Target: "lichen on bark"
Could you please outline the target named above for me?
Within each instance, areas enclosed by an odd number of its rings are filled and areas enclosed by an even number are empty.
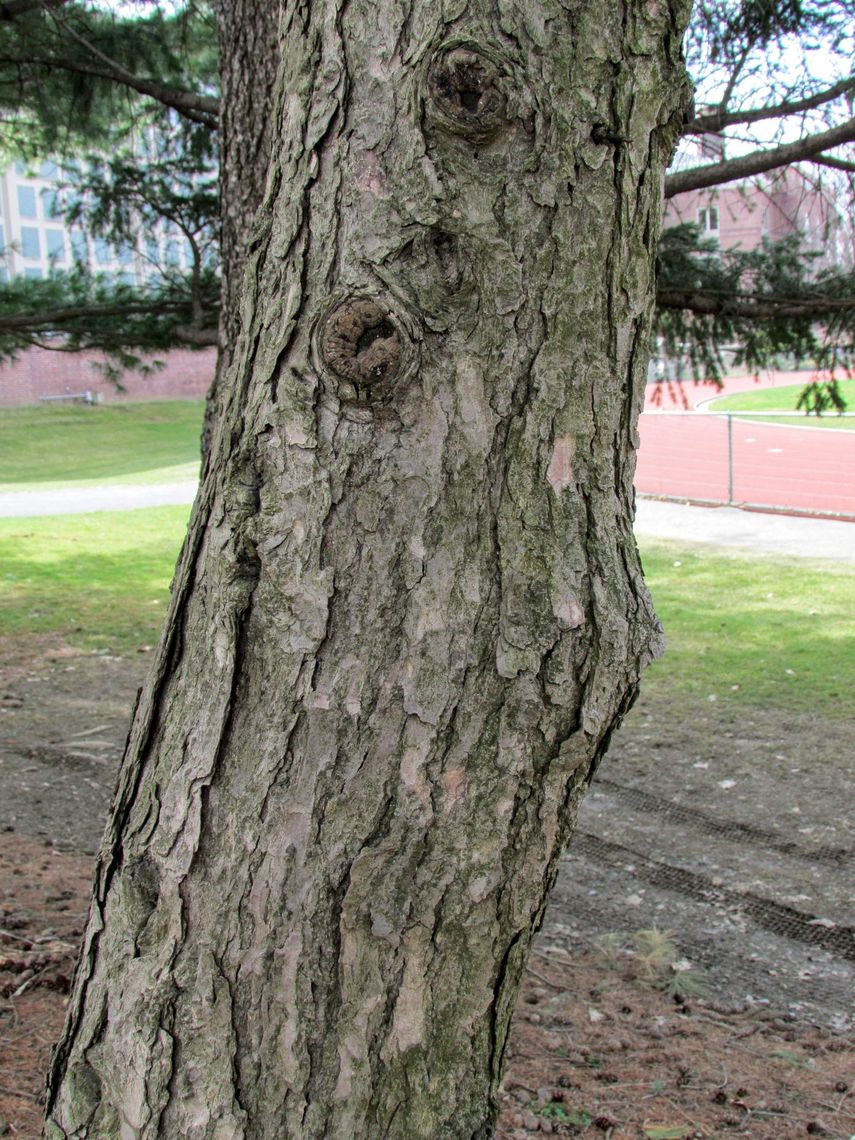
[[[634,431],[643,387],[661,185],[684,87],[679,52],[683,2],[470,2],[283,2],[266,195],[249,240],[230,369],[157,660],[139,703],[100,860],[84,950],[50,1084],[47,1136],[362,1140],[489,1136],[494,1120],[507,1030],[521,972],[583,790],[660,639],[632,537]],[[337,349],[324,348],[324,322],[355,298],[363,328],[338,329]],[[370,376],[380,344],[387,367],[397,343],[407,364]],[[597,142],[593,127],[604,122],[621,144]]]

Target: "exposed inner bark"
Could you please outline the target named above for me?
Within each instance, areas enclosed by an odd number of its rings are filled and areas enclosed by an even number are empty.
[[[53,1061],[48,1137],[440,1138],[490,1136],[510,1013],[524,963],[586,782],[660,640],[632,538],[634,427],[643,390],[661,186],[683,90],[679,46],[683,3],[500,4],[377,3],[284,3],[269,174],[233,319],[239,333],[156,664],[139,702],[103,850],[65,1037]],[[621,145],[599,145],[590,138],[594,122],[614,123]]]

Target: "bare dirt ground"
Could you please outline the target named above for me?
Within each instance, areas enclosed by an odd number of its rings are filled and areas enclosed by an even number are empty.
[[[855,1136],[853,1037],[855,958],[851,777],[855,725],[841,720],[825,725],[806,715],[781,716],[722,703],[675,708],[664,698],[643,697],[620,733],[587,798],[528,971],[512,1034],[498,1140],[515,1140],[535,1133],[610,1137],[614,1140],[747,1136],[768,1140],[814,1135],[844,1140]],[[38,1137],[43,1076],[51,1044],[58,1035],[85,910],[89,878],[127,728],[130,707],[147,658],[80,655],[57,643],[0,646],[0,1124],[0,1136]]]

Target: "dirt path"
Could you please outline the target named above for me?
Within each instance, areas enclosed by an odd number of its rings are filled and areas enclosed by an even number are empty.
[[[855,1132],[848,1091],[855,987],[851,759],[855,751],[855,726],[709,704],[692,709],[644,696],[621,730],[583,807],[576,837],[563,863],[515,1024],[501,1137],[523,1137],[535,1132],[622,1137],[745,1135],[772,1140],[809,1133],[849,1139]],[[11,970],[0,1009],[0,1136],[4,1111],[20,1136],[37,1136],[39,1086],[49,1043],[58,1034],[92,855],[98,845],[134,698],[148,659],[76,654],[59,645],[31,645],[25,653],[0,645],[8,663],[0,677],[0,904],[0,982]],[[670,931],[671,948],[647,977],[639,948],[651,930]],[[676,1006],[667,991],[703,984],[706,996],[694,1016],[684,993]],[[26,953],[43,957],[31,968]]]
[[[546,944],[587,944],[593,934],[658,927],[671,930],[682,952],[702,970],[712,992],[723,1002],[761,1005],[844,1032],[852,1030],[855,1011],[855,862],[851,765],[855,749],[855,725],[842,719],[823,724],[810,716],[708,704],[689,710],[649,696],[642,699],[619,733],[581,812],[578,831],[566,857],[542,936]]]
[[[709,703],[692,710],[672,708],[667,700],[644,695],[618,735],[582,808],[577,835],[567,854],[542,935],[544,944],[576,948],[606,934],[656,927],[673,931],[682,952],[703,969],[717,995],[730,1002],[755,1001],[841,1031],[852,1027],[855,986],[855,923],[851,762],[855,749],[855,725],[842,719],[821,725],[813,718]],[[99,841],[127,728],[128,712],[145,671],[146,657],[74,656],[59,648],[7,668],[0,687],[0,826],[72,853],[93,854]]]

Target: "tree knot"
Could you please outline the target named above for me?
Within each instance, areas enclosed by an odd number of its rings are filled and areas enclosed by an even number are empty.
[[[480,52],[468,47],[455,47],[446,50],[439,55],[430,69],[428,80],[429,93],[439,119],[446,129],[477,141],[483,141],[493,136],[506,122],[506,99],[500,88],[501,73],[495,63]]]
[[[323,360],[336,374],[360,388],[382,381],[393,380],[399,371],[402,357],[402,348],[400,335],[387,310],[369,299],[352,299],[341,303],[326,317],[321,331],[320,346]]]

